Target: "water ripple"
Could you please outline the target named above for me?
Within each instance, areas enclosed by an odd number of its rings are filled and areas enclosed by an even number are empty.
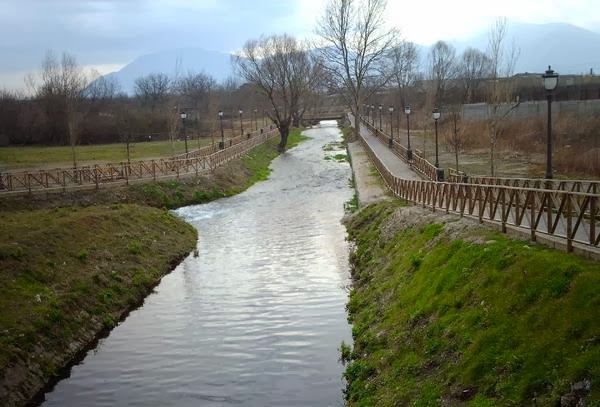
[[[270,179],[237,196],[206,204],[178,209],[177,214],[199,228],[198,257],[189,257],[172,273],[165,278],[141,308],[135,311],[104,340],[47,397],[44,406],[343,406],[341,372],[337,348],[342,340],[349,341],[350,332],[345,313],[348,280],[347,245],[342,225],[343,203],[351,198],[353,192],[348,188],[349,168],[347,164],[324,160],[323,145],[341,138],[336,127],[328,126],[306,131],[312,139],[275,160]]]

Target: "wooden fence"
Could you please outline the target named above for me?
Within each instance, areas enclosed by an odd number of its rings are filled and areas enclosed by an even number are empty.
[[[565,190],[496,184],[451,182],[437,182],[430,180],[408,180],[397,177],[392,174],[361,135],[362,141],[372,161],[388,187],[398,197],[428,207],[478,219],[481,222],[488,222],[499,224],[504,233],[509,225],[527,231],[534,242],[538,235],[554,236],[565,240],[568,251],[572,251],[574,242],[589,247],[599,248],[600,242],[600,216],[599,205],[600,197],[597,193]]]
[[[230,160],[238,157],[254,147],[279,135],[278,130],[270,130],[266,132],[256,132],[230,139],[226,141],[226,149],[220,150],[214,146],[209,146],[184,154],[164,159],[127,162],[71,168],[61,168],[31,172],[7,172],[0,174],[0,196],[29,194],[33,192],[44,191],[48,192],[95,188],[107,185],[114,185],[127,184],[134,181],[174,178],[190,174],[197,174],[202,171],[211,171]]]

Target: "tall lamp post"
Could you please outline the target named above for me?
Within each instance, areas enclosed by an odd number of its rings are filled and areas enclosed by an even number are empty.
[[[436,174],[436,178],[438,182],[444,182],[444,170],[439,167],[438,141],[438,121],[442,115],[437,107],[433,109],[432,116],[434,120],[435,128],[435,160]]]
[[[379,130],[382,131],[382,105],[380,102],[379,107]]]
[[[371,104],[371,124],[374,128],[375,112],[375,105],[373,104]]]
[[[410,142],[410,131],[409,118],[411,111],[411,107],[407,104],[404,109],[404,112],[406,116],[407,130],[407,158],[408,160],[412,160],[412,152]]]
[[[188,150],[187,137],[186,128],[185,124],[186,124],[187,115],[186,113],[182,111],[180,114],[180,117],[182,121],[182,129],[183,137],[185,145],[185,149],[186,155],[188,154]]]
[[[241,134],[242,136],[244,132],[243,128],[243,124],[242,120],[243,110],[240,109],[239,112],[240,124]]]
[[[218,113],[220,122],[221,140],[219,143],[219,149],[223,150],[225,145],[224,138],[223,117],[223,111],[220,110]]]
[[[255,131],[259,130],[258,129],[257,116],[257,109],[255,109],[253,110],[255,126]]]
[[[552,125],[551,108],[553,97],[553,92],[556,88],[558,84],[558,79],[559,75],[552,70],[548,65],[548,69],[542,77],[547,96],[547,153],[546,172],[545,179],[553,179],[552,156]]]
[[[389,147],[392,148],[393,146],[393,114],[394,108],[395,107],[391,106],[387,109],[389,110],[390,118],[389,122],[390,124],[390,130]]]

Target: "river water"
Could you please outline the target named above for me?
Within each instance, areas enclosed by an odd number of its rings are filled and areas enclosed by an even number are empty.
[[[349,186],[350,168],[347,163],[324,160],[323,145],[341,138],[339,130],[329,122],[305,132],[311,139],[274,160],[269,180],[257,184],[242,194],[203,205],[181,208],[176,212],[199,230],[198,257],[190,256],[163,280],[141,308],[135,311],[77,365],[46,397],[45,406],[343,406],[342,367],[338,361],[340,342],[351,340],[350,327],[347,323],[345,309],[349,281],[348,252],[344,227],[340,224],[344,203],[354,194]]]

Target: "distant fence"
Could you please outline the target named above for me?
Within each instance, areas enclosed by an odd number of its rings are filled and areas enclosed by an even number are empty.
[[[114,186],[137,181],[176,178],[190,174],[197,174],[202,171],[211,171],[230,160],[238,157],[254,147],[279,135],[278,130],[270,130],[264,133],[262,130],[226,140],[224,149],[220,150],[215,146],[209,146],[184,154],[157,160],[146,160],[70,168],[60,168],[47,170],[15,172],[5,172],[0,174],[0,196],[31,194],[35,192],[51,192],[84,189],[97,189],[102,186]]]
[[[506,117],[516,119],[524,119],[533,117],[542,116],[547,114],[547,101],[529,101],[521,103],[511,111],[511,104],[500,104],[497,114],[499,115],[509,114]],[[564,113],[583,114],[589,115],[600,114],[600,99],[593,99],[589,100],[554,101],[552,105],[552,114]],[[476,104],[465,104],[462,108],[462,119],[466,121],[477,121],[486,120],[490,117],[489,112],[490,106],[485,103],[478,103]]]

